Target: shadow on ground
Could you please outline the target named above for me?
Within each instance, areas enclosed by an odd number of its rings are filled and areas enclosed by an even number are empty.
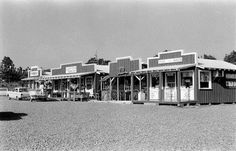
[[[14,120],[18,120],[22,119],[23,116],[27,116],[27,114],[25,113],[21,113],[7,112],[0,112],[0,121],[5,121]]]

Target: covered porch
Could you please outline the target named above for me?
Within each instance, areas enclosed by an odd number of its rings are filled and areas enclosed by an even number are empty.
[[[45,76],[40,79],[43,80],[51,80],[52,82],[52,89],[51,96],[49,97],[55,98],[59,100],[71,100],[75,101],[78,100],[80,101],[92,99],[100,99],[100,93],[97,88],[98,86],[99,88],[99,81],[98,81],[100,73],[96,72],[87,72],[85,73],[81,73],[66,75],[65,75]]]

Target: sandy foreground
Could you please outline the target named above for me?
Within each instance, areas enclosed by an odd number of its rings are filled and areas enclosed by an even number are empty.
[[[0,97],[0,150],[236,150],[236,105],[232,104],[205,106],[194,106],[186,107],[164,106],[121,104],[86,102],[36,102],[9,100],[5,97]],[[11,117],[5,117],[6,115]]]

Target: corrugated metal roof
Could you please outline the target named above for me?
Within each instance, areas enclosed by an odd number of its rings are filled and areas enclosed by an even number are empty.
[[[156,71],[175,71],[180,69],[184,69],[188,68],[193,67],[196,65],[194,64],[185,64],[181,65],[178,65],[164,66],[155,67],[138,70],[132,72],[135,73],[142,73]]]
[[[226,62],[221,60],[217,60],[203,59],[198,59],[198,66],[196,67],[203,68],[218,69],[225,69],[232,70],[236,70],[236,65],[235,65],[231,63]]]

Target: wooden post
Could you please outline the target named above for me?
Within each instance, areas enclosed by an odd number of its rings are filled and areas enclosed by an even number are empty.
[[[94,82],[93,87],[94,99],[98,99],[96,97],[97,90],[96,86],[97,88],[96,83],[96,72],[94,75]]]
[[[135,75],[131,74],[131,100],[133,103],[134,97],[134,90],[133,92],[134,84],[134,76]]]
[[[117,77],[117,102],[119,99],[119,77]]]
[[[164,94],[163,91],[164,86],[163,83],[163,73],[161,72],[159,72],[159,81],[160,79],[159,84],[159,102],[162,102],[164,97],[163,94]]]
[[[81,78],[83,77],[79,77],[79,85],[78,83],[79,91],[80,101],[82,102],[81,87]]]
[[[150,101],[150,73],[148,73],[146,74],[147,78],[147,101]]]
[[[67,91],[68,96],[67,97],[69,101],[71,100],[70,89],[70,79],[67,79],[67,83],[68,93]]]
[[[124,100],[126,100],[126,96],[125,85],[125,76],[123,77],[124,79],[124,89],[123,87],[124,93]]]
[[[141,81],[142,81],[140,77],[139,82],[139,86],[140,94],[142,89]]]
[[[100,100],[102,101],[102,90],[103,92],[102,87],[102,77],[100,77],[100,88],[101,96]]]
[[[194,99],[197,103],[198,101],[198,94],[197,96],[198,88],[198,71],[197,67],[195,67],[194,74],[194,80],[193,78],[194,82]]]
[[[109,95],[110,93],[109,99],[112,100],[112,81],[113,81],[110,77],[110,81],[109,92],[110,90]]]
[[[180,93],[181,78],[181,77],[180,73],[181,75],[180,70],[178,70],[177,73],[177,82],[178,80],[177,85],[177,98],[178,106],[180,106],[181,98],[181,93],[180,95],[181,91]]]

